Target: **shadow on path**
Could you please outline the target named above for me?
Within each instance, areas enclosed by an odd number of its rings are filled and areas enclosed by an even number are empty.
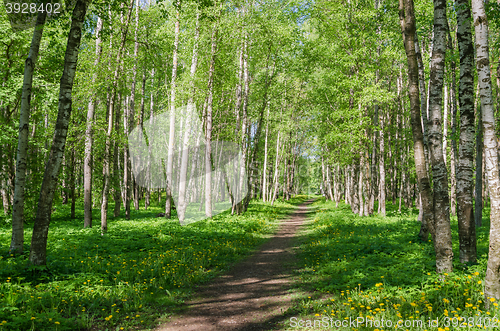
[[[279,322],[283,320],[283,314],[293,302],[289,291],[291,287],[293,250],[293,238],[305,219],[308,211],[307,205],[314,201],[309,200],[302,204],[298,208],[288,219],[281,221],[278,232],[253,255],[249,258],[235,265],[229,273],[200,288],[197,298],[185,304],[190,308],[168,323],[160,326],[155,331],[168,331],[179,330],[188,331],[239,330],[270,330]]]

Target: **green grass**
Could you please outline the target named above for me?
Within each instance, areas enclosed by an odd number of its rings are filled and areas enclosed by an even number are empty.
[[[32,224],[26,225],[25,238],[25,254],[17,257],[8,255],[11,231],[7,217],[0,218],[0,316],[0,330],[123,330],[146,329],[153,326],[158,319],[172,314],[192,293],[195,286],[207,281],[250,253],[276,230],[278,219],[286,217],[305,196],[300,196],[288,202],[277,201],[274,206],[260,202],[252,201],[247,212],[239,216],[232,216],[227,211],[212,218],[181,227],[177,220],[166,220],[154,216],[163,210],[158,207],[151,207],[147,210],[133,211],[131,220],[110,218],[108,226],[108,234],[101,236],[99,222],[99,210],[94,210],[94,228],[83,229],[83,211],[77,208],[77,220],[69,220],[69,206],[59,206],[53,215],[49,233],[46,268],[29,268],[27,262],[27,255],[31,238]]]
[[[408,322],[407,327],[401,326],[400,330],[441,330],[452,329],[460,323],[454,317],[477,318],[467,329],[481,329],[478,324],[484,325],[484,320],[480,321],[478,317],[500,318],[496,301],[489,312],[484,309],[484,279],[487,259],[489,222],[488,217],[483,217],[483,226],[477,230],[478,246],[478,263],[469,267],[458,262],[458,241],[456,217],[452,219],[454,262],[454,272],[450,274],[436,275],[433,246],[431,242],[421,242],[418,238],[420,223],[416,221],[418,210],[404,210],[402,214],[397,213],[397,206],[388,205],[389,217],[360,217],[352,213],[349,206],[343,204],[336,209],[334,203],[320,199],[314,205],[316,212],[303,235],[299,252],[299,265],[296,286],[305,294],[288,313],[289,316],[301,316],[302,320],[327,318],[329,322],[338,320],[362,318],[374,321],[391,320],[392,328],[367,324],[363,322],[353,327],[341,328],[347,330],[393,330],[398,320],[407,321],[424,320],[424,326],[418,326],[417,322]],[[439,322],[439,328],[432,323],[436,318]],[[286,326],[292,327],[288,319]]]

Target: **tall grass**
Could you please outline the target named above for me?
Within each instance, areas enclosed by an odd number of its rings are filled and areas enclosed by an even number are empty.
[[[171,315],[191,294],[195,286],[214,277],[251,252],[276,230],[278,219],[286,217],[304,197],[299,197],[289,202],[277,201],[274,206],[253,200],[247,212],[238,216],[226,212],[209,219],[181,227],[178,221],[154,217],[162,210],[158,207],[152,207],[148,210],[132,211],[132,220],[120,218],[110,220],[108,234],[101,236],[98,223],[92,228],[83,229],[83,213],[79,208],[76,220],[69,220],[69,207],[60,205],[53,215],[49,234],[47,266],[42,268],[28,267],[27,260],[29,245],[25,244],[25,254],[17,257],[8,254],[11,228],[6,217],[0,218],[0,304],[0,330],[128,330],[153,326],[159,317]],[[30,243],[32,224],[28,224],[25,233],[26,243]],[[94,222],[99,220],[99,210],[94,210]]]
[[[360,217],[352,213],[349,206],[342,205],[335,209],[334,203],[320,199],[314,205],[316,212],[301,240],[299,255],[300,261],[297,286],[310,295],[301,299],[289,314],[302,317],[304,323],[325,318],[331,326],[335,321],[352,320],[359,318],[360,324],[339,327],[346,330],[393,330],[400,320],[399,330],[443,330],[467,328],[473,330],[500,325],[495,316],[499,318],[497,303],[493,300],[492,310],[487,311],[484,307],[484,279],[487,259],[489,223],[485,216],[482,227],[477,229],[478,245],[478,263],[474,265],[463,265],[458,260],[457,219],[452,217],[454,260],[454,272],[450,274],[436,274],[433,244],[429,242],[421,242],[418,237],[420,223],[416,220],[418,211],[414,209],[406,209],[400,214],[395,206],[388,205],[388,217]],[[388,323],[381,325],[382,320],[391,321],[392,327],[387,327]],[[423,321],[421,326],[418,321]]]

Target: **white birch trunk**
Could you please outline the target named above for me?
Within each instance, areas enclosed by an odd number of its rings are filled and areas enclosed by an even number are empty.
[[[12,254],[23,252],[24,236],[24,206],[25,192],[28,149],[28,131],[31,106],[31,93],[33,82],[33,73],[37,60],[42,36],[46,18],[46,12],[40,12],[37,17],[30,48],[27,58],[25,62],[24,75],[21,100],[19,129],[14,192],[13,206],[12,213],[12,237],[9,252]]]
[[[94,116],[96,103],[96,95],[93,94],[88,104],[87,119],[85,137],[84,173],[84,227],[92,227],[92,157]],[[100,32],[102,29],[103,23],[102,19],[98,17],[96,32],[96,58],[94,64],[96,68],[99,64],[102,51]],[[94,72],[92,80],[92,86],[94,86],[97,76],[97,72]]]
[[[268,131],[269,111],[269,104],[267,107],[267,112],[266,129],[265,136],[264,157],[263,173],[262,186],[262,198],[263,202],[266,202],[267,182],[267,169],[268,149]]]
[[[278,131],[277,139],[276,152],[275,165],[273,183],[274,188],[273,191],[271,199],[271,205],[273,205],[276,198],[276,196],[278,189],[278,173],[279,157],[280,137],[280,132]]]
[[[180,0],[177,0],[177,10],[176,15],[174,44],[173,57],[172,77],[171,82],[170,111],[169,140],[166,173],[167,184],[166,193],[165,216],[167,218],[171,218],[172,200],[173,176],[172,172],[173,170],[174,145],[175,133],[175,104],[176,82],[178,62],[178,48],[179,44],[180,22]]]
[[[128,31],[128,27],[133,7],[133,0],[129,6],[128,15],[125,24],[125,28],[122,32],[121,39],[116,60],[116,67],[114,71],[110,98],[109,98],[108,121],[108,127],[106,132],[104,157],[103,164],[103,189],[101,203],[101,236],[107,233],[107,220],[108,198],[110,183],[110,172],[111,138],[115,108],[118,80],[121,69],[123,52]]]
[[[242,130],[241,141],[242,155],[239,172],[239,185],[237,193],[237,200],[243,199],[236,206],[235,210],[238,215],[244,212],[245,204],[244,198],[247,198],[243,196],[245,182],[243,179],[245,176],[246,169],[248,156],[248,116],[247,112],[249,92],[249,80],[248,57],[248,41],[245,39],[243,46],[243,78],[244,88],[243,95],[242,116],[241,120]]]
[[[489,31],[487,18],[482,0],[472,0],[472,9],[476,40],[476,62],[481,102],[483,128],[485,161],[490,197],[490,227],[489,250],[485,284],[485,308],[488,309],[491,303],[490,298],[500,299],[500,187],[499,172],[498,151],[493,104],[489,56],[488,36]]]
[[[446,14],[446,0],[434,0],[434,36],[431,62],[429,98],[429,110],[430,114],[429,121],[429,149],[432,166],[434,197],[434,245],[436,256],[436,269],[438,273],[446,272],[450,272],[454,269],[452,263],[453,255],[451,237],[451,230],[449,208],[448,181],[448,175],[446,166],[444,162],[442,142],[442,108],[443,78],[444,74],[447,30],[448,26]]]
[[[472,42],[471,23],[471,16],[469,2],[465,0],[457,0],[457,18],[458,24],[457,33],[457,37],[460,55],[460,71],[459,92],[460,114],[460,134],[456,176],[456,184],[458,212],[457,214],[459,233],[459,257],[461,263],[476,262],[476,241],[475,226],[473,212],[473,178],[474,156],[475,123],[474,110],[474,81],[473,72],[474,50]]]
[[[185,214],[187,206],[186,188],[187,180],[187,175],[189,155],[189,140],[191,133],[191,123],[192,119],[191,117],[194,113],[194,100],[195,88],[194,81],[197,67],[198,57],[199,22],[199,10],[196,17],[196,26],[195,30],[193,52],[190,73],[191,77],[190,86],[191,93],[188,102],[188,115],[186,119],[183,139],[182,144],[182,149],[179,184],[179,194],[177,210],[179,221],[182,223],[185,219]]]
[[[60,87],[58,113],[53,140],[48,160],[46,165],[39,198],[32,238],[29,259],[30,263],[34,265],[46,265],[46,248],[51,215],[52,203],[64,151],[72,107],[72,102],[71,98],[72,94],[73,84],[76,72],[82,32],[85,16],[91,0],[78,0],[73,10],[71,26],[68,36],[68,40],[65,55],[63,72],[60,83]]]
[[[445,167],[447,166],[447,149],[448,129],[448,111],[449,113],[448,106],[448,89],[446,84],[444,84],[444,106],[443,127],[443,137],[442,142],[443,152],[443,159]]]
[[[209,69],[208,92],[205,124],[206,122],[205,141],[206,146],[205,149],[205,184],[205,217],[212,217],[212,174],[211,151],[212,128],[213,86],[213,78],[215,67],[215,55],[217,46],[216,42],[217,30],[217,26],[214,25],[211,38],[211,60]]]
[[[384,124],[384,118],[383,116],[379,123],[380,128],[379,133],[379,192],[379,197],[378,214],[381,216],[386,216],[386,201],[385,189],[386,191],[385,184],[385,162],[384,157],[385,159]]]
[[[419,93],[419,80],[417,55],[415,51],[415,45],[416,27],[413,2],[412,0],[399,0],[399,16],[403,39],[407,58],[409,83],[410,107],[411,123],[414,151],[415,166],[424,214],[422,218],[422,222],[419,236],[423,241],[427,241],[429,232],[432,228],[433,218],[433,195],[428,175],[425,155],[424,136],[422,128],[421,107],[421,101]]]

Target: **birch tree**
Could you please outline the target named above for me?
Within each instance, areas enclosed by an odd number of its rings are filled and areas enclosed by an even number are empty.
[[[484,173],[483,170],[484,166],[483,161],[483,151],[482,118],[482,111],[480,106],[478,106],[476,114],[477,121],[476,128],[477,126],[476,135],[476,149],[475,172],[475,208],[474,212],[475,224],[478,227],[482,226],[482,219],[483,197],[483,177]]]
[[[474,88],[473,65],[474,48],[472,43],[471,22],[471,15],[469,2],[465,0],[456,0],[458,28],[457,29],[457,37],[460,54],[460,69],[459,92],[460,118],[460,132],[459,147],[457,165],[457,196],[459,236],[459,253],[460,263],[476,262],[476,239],[472,197],[473,193],[474,142],[475,134],[474,99]]]
[[[34,265],[46,265],[46,251],[48,232],[50,223],[53,198],[64,151],[69,123],[72,107],[72,97],[73,83],[75,77],[84,19],[91,0],[77,0],[72,15],[71,27],[69,32],[64,61],[64,68],[60,83],[60,87],[58,113],[53,140],[48,160],[46,164],[43,180],[38,202],[38,206],[35,221],[32,238],[29,259],[30,263]]]
[[[13,206],[12,215],[12,235],[11,244],[9,249],[10,253],[22,253],[24,241],[24,220],[25,222],[24,209],[26,175],[28,152],[28,132],[33,80],[33,73],[38,57],[43,30],[46,18],[46,12],[40,12],[37,17],[30,48],[25,64],[24,73],[24,77],[21,100],[17,156]]]
[[[472,0],[472,5],[473,23],[475,28],[476,46],[476,65],[478,74],[479,92],[481,100],[482,120],[482,124],[484,140],[484,149],[486,169],[491,206],[490,213],[490,227],[489,250],[484,293],[486,310],[492,302],[488,298],[500,299],[500,185],[498,151],[498,144],[496,134],[492,93],[488,40],[489,30],[487,18],[482,0]]]
[[[92,227],[92,157],[94,116],[96,103],[96,95],[92,94],[88,105],[86,129],[85,134],[85,144],[84,167],[84,227]],[[100,34],[103,24],[102,18],[98,17],[95,35],[96,35],[96,56],[94,64],[96,68],[99,64],[102,51],[102,42]],[[97,76],[97,72],[94,72],[92,79],[92,86],[94,86]]]
[[[211,38],[211,57],[208,78],[208,91],[205,124],[205,144],[206,144],[204,157],[205,169],[205,209],[205,217],[212,217],[212,177],[211,149],[212,135],[213,98],[215,63],[215,59],[217,48],[217,21],[213,27]]]
[[[175,112],[176,90],[176,83],[178,60],[179,37],[180,29],[180,11],[181,1],[178,0],[176,4],[176,13],[175,30],[173,56],[173,62],[171,84],[170,109],[170,118],[167,162],[166,169],[167,185],[166,192],[165,217],[170,218],[171,217],[172,201],[172,193],[171,189],[173,184],[173,168],[175,129]]]
[[[410,103],[411,125],[413,141],[415,165],[422,206],[424,214],[422,220],[421,230],[419,235],[422,240],[427,240],[429,232],[432,228],[433,220],[433,194],[428,175],[424,149],[424,137],[422,129],[421,114],[421,108],[419,92],[418,64],[415,49],[415,41],[416,27],[413,0],[399,0],[399,15],[408,66],[409,89]]]
[[[446,12],[446,0],[434,0],[434,36],[430,70],[429,93],[429,109],[430,115],[429,122],[429,148],[432,167],[434,198],[434,243],[436,255],[436,266],[438,272],[451,272],[453,268],[452,264],[453,256],[451,237],[451,231],[449,210],[448,179],[447,169],[443,158],[442,133],[442,113],[443,85],[446,45],[446,39],[448,26]]]
[[[134,0],[132,0],[128,8],[127,16],[124,23],[122,19],[122,25],[121,41],[118,50],[116,60],[116,66],[113,74],[113,78],[111,90],[109,97],[109,104],[107,112],[108,116],[108,127],[106,132],[103,170],[103,187],[101,203],[101,236],[107,233],[107,221],[108,199],[109,190],[111,183],[110,162],[111,164],[111,136],[113,128],[115,112],[115,105],[119,105],[120,101],[117,102],[117,89],[119,76],[122,69],[122,58],[129,26],[131,16],[134,2]]]
[[[268,143],[269,123],[269,105],[267,108],[267,116],[265,134],[264,158],[263,172],[262,185],[262,199],[265,203],[266,200],[267,186],[267,171],[268,151]]]
[[[188,102],[188,114],[185,120],[185,127],[182,139],[182,149],[179,184],[179,195],[177,208],[179,221],[182,223],[185,218],[185,214],[188,202],[186,195],[187,177],[189,154],[193,152],[189,148],[189,141],[192,129],[192,120],[191,116],[196,116],[194,109],[195,108],[194,101],[195,88],[194,83],[198,60],[198,50],[199,28],[199,11],[197,8],[196,20],[196,24],[194,36],[194,42],[192,60],[190,72],[190,96]],[[196,135],[196,131],[192,133]],[[208,192],[211,196],[211,191]]]

